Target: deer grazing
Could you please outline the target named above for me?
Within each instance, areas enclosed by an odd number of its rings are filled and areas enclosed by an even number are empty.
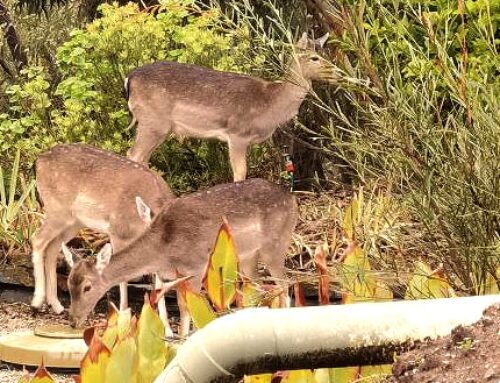
[[[297,44],[298,51],[291,61],[284,82],[272,82],[241,74],[218,71],[194,65],[171,62],[159,62],[145,65],[131,72],[125,82],[125,87],[130,111],[133,117],[130,127],[137,124],[137,134],[135,143],[127,155],[132,159],[141,162],[148,162],[153,150],[164,141],[170,133],[180,137],[215,138],[228,143],[230,161],[235,182],[246,178],[247,168],[246,156],[248,145],[262,142],[270,137],[277,128],[293,118],[298,112],[300,106],[307,94],[312,89],[312,80],[333,81],[339,78],[339,74],[333,65],[316,53],[315,47],[322,48],[329,35],[313,41],[305,33]]]
[[[57,145],[38,157],[36,164],[37,189],[45,215],[41,226],[32,238],[35,291],[31,306],[38,308],[46,301],[56,313],[61,313],[64,309],[57,296],[56,264],[61,245],[73,238],[81,228],[90,228],[109,235],[112,246],[115,251],[122,249],[144,230],[151,222],[151,209],[158,212],[162,206],[175,198],[170,189],[161,177],[152,172],[145,166],[113,153],[81,144]],[[127,308],[127,285],[125,279],[120,286],[120,309]],[[162,319],[166,321],[166,310]]]
[[[290,243],[297,217],[295,197],[279,186],[260,179],[251,179],[245,181],[229,184],[218,185],[207,190],[182,197],[165,206],[156,216],[148,229],[129,245],[110,256],[110,253],[99,254],[95,263],[88,260],[75,260],[68,282],[71,298],[70,315],[75,325],[79,324],[95,306],[98,301],[112,286],[145,274],[158,273],[162,280],[174,280],[183,276],[193,276],[191,283],[195,289],[199,289],[211,250],[214,244],[223,218],[227,219],[240,261],[240,271],[245,275],[251,277],[256,275],[258,261],[264,263],[272,277],[284,279],[284,255]],[[186,335],[188,328],[184,327],[180,331],[181,335]]]

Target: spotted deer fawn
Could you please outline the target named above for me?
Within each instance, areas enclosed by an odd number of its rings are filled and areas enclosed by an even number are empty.
[[[182,276],[193,276],[190,282],[195,289],[199,289],[205,269],[223,219],[227,219],[240,261],[240,272],[249,277],[254,277],[257,272],[257,263],[261,262],[265,264],[269,273],[283,283],[284,271],[284,255],[290,244],[297,217],[297,209],[294,196],[278,185],[259,179],[251,179],[246,181],[215,186],[205,191],[181,197],[166,205],[156,216],[148,229],[132,243],[110,256],[109,252],[98,255],[96,264],[86,260],[80,260],[76,262],[69,276],[68,283],[71,296],[70,315],[76,325],[80,323],[94,307],[98,301],[112,286],[145,274],[158,273],[163,280],[174,280]],[[186,335],[189,328],[185,321],[181,321],[181,335]]]
[[[151,209],[156,212],[175,197],[163,179],[143,165],[109,152],[81,144],[72,144],[57,146],[39,156],[36,162],[37,189],[45,214],[41,226],[32,239],[35,291],[31,306],[38,308],[46,301],[57,314],[64,310],[57,296],[56,265],[61,246],[75,236],[80,229],[89,228],[109,235],[113,250],[118,251],[126,246],[148,226],[152,218]],[[127,307],[127,285],[125,279],[120,286],[120,309]],[[166,321],[166,314],[161,303],[163,320]]]
[[[328,36],[312,41],[304,34],[297,44],[298,51],[291,61],[284,82],[270,82],[258,78],[236,73],[218,71],[194,65],[171,62],[159,62],[145,65],[131,72],[125,82],[125,86],[129,108],[133,118],[130,126],[137,124],[137,134],[135,143],[127,155],[132,159],[141,162],[148,162],[153,150],[164,141],[170,133],[180,137],[215,138],[228,143],[230,161],[235,181],[246,179],[247,170],[246,155],[249,144],[262,142],[270,137],[277,128],[293,118],[298,112],[300,106],[307,94],[311,89],[313,80],[333,81],[339,78],[339,74],[333,65],[316,53],[315,47],[322,48]]]

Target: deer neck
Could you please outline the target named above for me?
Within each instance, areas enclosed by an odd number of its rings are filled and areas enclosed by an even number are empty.
[[[285,83],[296,87],[298,92],[299,88],[303,93],[304,91],[303,98],[312,88],[312,83],[311,79],[305,76],[299,63],[296,59],[292,59],[288,66],[288,69],[285,78]]]
[[[303,77],[292,68],[291,67],[284,81],[273,83],[273,97],[272,106],[267,108],[267,112],[260,117],[267,121],[271,121],[271,125],[275,127],[284,123],[296,116],[303,101],[311,88],[311,82]]]
[[[128,246],[112,255],[109,265],[104,270],[102,276],[104,283],[109,287],[114,286],[120,283],[139,277],[146,274],[150,274],[158,271],[161,263],[161,258],[158,253],[157,249],[162,247],[156,246],[161,237],[153,231],[149,231],[139,237]]]

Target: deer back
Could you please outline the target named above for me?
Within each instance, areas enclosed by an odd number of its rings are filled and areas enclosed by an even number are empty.
[[[250,179],[241,182],[219,185],[205,191],[181,197],[164,207],[153,221],[147,231],[130,246],[115,254],[111,260],[108,278],[116,282],[116,278],[129,278],[146,273],[156,271],[165,279],[174,279],[180,275],[186,276],[193,275],[195,284],[199,284],[222,223],[227,220],[244,273],[252,277],[256,268],[257,261],[261,261],[279,274],[283,273],[284,255],[289,246],[298,215],[295,198],[282,187],[261,179]],[[140,252],[144,255],[140,259],[133,256]]]
[[[269,137],[277,126],[293,117],[296,113],[306,93],[303,88],[290,84],[276,83],[237,73],[218,71],[190,64],[171,62],[158,62],[145,65],[135,70],[129,75],[126,88],[129,95],[129,108],[139,123],[138,129],[145,128],[151,130],[166,129],[177,135],[204,138],[214,137],[227,142],[232,135],[244,136],[250,142],[259,142]]]
[[[61,221],[77,219],[82,226],[127,237],[133,236],[138,226],[144,227],[137,212],[136,197],[141,197],[154,212],[158,212],[164,204],[174,198],[169,186],[157,175],[144,166],[108,151],[81,144],[65,144],[58,145],[38,157],[36,165],[37,190],[47,218]]]

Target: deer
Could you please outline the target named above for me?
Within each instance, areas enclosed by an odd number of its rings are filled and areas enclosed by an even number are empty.
[[[161,177],[143,165],[113,153],[82,144],[65,144],[56,146],[40,155],[35,163],[38,197],[44,211],[44,218],[41,225],[32,238],[32,260],[34,268],[35,289],[31,305],[38,310],[46,300],[53,311],[59,314],[65,311],[57,296],[57,282],[56,269],[59,252],[62,246],[63,253],[67,251],[65,244],[84,228],[89,228],[109,235],[112,247],[116,252],[125,247],[150,224],[155,212],[160,210],[162,206],[175,198],[169,187]],[[124,280],[120,285],[120,309],[124,309],[128,306],[127,284]],[[160,301],[159,307],[162,320],[166,326],[166,334],[171,335],[164,301]],[[155,279],[156,287],[161,287],[160,281]]]
[[[274,82],[238,73],[218,71],[190,64],[171,62],[158,62],[144,65],[132,71],[125,80],[125,92],[132,117],[129,129],[136,125],[136,140],[126,156],[136,161],[147,163],[155,149],[171,134],[179,137],[214,138],[228,143],[229,155],[234,181],[245,180],[247,173],[247,165],[246,156],[249,145],[263,142],[272,136],[275,130],[289,121],[297,115],[299,108],[306,96],[312,89],[312,80],[334,82],[340,78],[339,71],[336,67],[317,53],[315,48],[322,48],[328,38],[328,34],[313,41],[304,34],[297,44],[297,54],[291,59],[284,81]]]
[[[217,185],[204,191],[182,196],[166,205],[158,212],[148,228],[130,244],[111,255],[110,251],[98,254],[95,261],[86,259],[70,260],[73,265],[68,280],[71,302],[69,313],[73,326],[79,326],[93,309],[102,296],[113,286],[144,274],[157,273],[163,281],[189,277],[191,286],[194,290],[200,290],[209,255],[213,247],[219,230],[223,221],[229,225],[239,259],[241,273],[250,278],[256,278],[259,261],[266,265],[267,272],[278,284],[285,285],[285,254],[289,247],[298,216],[295,197],[283,187],[261,179],[249,179],[234,183]],[[179,333],[182,337],[189,332],[189,314],[181,312],[181,326]]]

